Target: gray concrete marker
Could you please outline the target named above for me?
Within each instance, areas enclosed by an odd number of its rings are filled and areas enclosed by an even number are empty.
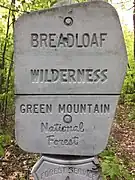
[[[109,4],[105,2],[97,1],[63,6],[64,1],[60,1],[62,7],[58,7],[41,11],[34,12],[21,16],[17,21],[15,25],[15,82],[16,104],[16,111],[15,115],[16,123],[16,138],[20,147],[26,151],[45,154],[50,154],[47,158],[44,154],[33,168],[32,172],[36,180],[101,180],[99,164],[95,157],[88,158],[88,156],[93,156],[99,154],[106,146],[120,93],[126,71],[127,61],[127,57],[122,30],[116,10]]]
[[[27,151],[39,153],[74,155],[91,156],[95,155],[101,152],[106,146],[115,112],[116,107],[126,71],[127,62],[127,58],[123,35],[118,16],[116,11],[109,3],[99,1],[76,4],[29,13],[22,16],[17,20],[15,27],[15,69],[16,113],[15,117],[16,121],[16,138],[18,143],[21,148]]]

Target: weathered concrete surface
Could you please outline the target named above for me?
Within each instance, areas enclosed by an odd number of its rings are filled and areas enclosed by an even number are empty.
[[[118,16],[114,8],[106,2],[90,2],[88,3],[76,4],[69,6],[65,6],[26,14],[19,18],[15,26],[15,69],[16,103],[16,139],[21,148],[27,151],[52,154],[86,155],[91,156],[95,155],[102,151],[106,146],[111,126],[115,113],[115,111],[125,74],[127,63],[127,59],[124,41],[122,32]]]

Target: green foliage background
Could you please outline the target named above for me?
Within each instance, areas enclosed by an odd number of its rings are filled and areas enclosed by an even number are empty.
[[[134,41],[133,32],[129,31],[126,26],[124,29],[124,34],[126,46],[128,58],[128,62],[127,73],[125,78],[123,87],[122,92],[122,94],[124,98],[124,102],[129,102],[127,103],[131,102],[135,103],[135,60],[133,54],[134,54],[133,50],[134,52],[134,48],[133,46],[134,42],[132,41]]]

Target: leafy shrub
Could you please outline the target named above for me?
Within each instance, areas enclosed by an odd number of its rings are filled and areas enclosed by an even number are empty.
[[[100,156],[101,160],[101,164],[103,176],[103,179],[106,180],[133,180],[133,176],[130,174],[129,173],[127,169],[126,171],[126,168],[120,159],[116,156],[114,151],[112,150],[105,150]]]
[[[4,155],[4,146],[5,146],[10,143],[11,139],[12,138],[8,135],[0,135],[0,157]]]
[[[133,43],[134,45],[133,41],[134,37],[133,36],[133,32],[129,31],[125,26],[124,30],[124,34],[127,51],[128,59],[128,64],[127,71],[123,86],[122,91],[121,100],[122,98],[123,102],[130,103],[135,103],[135,63],[134,56]]]
[[[134,120],[135,122],[135,106],[132,107],[134,108],[132,108],[130,113],[128,114],[128,118],[131,122],[132,121]]]

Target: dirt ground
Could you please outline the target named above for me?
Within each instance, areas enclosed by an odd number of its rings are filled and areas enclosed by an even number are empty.
[[[132,107],[119,105],[117,108],[116,118],[115,118],[112,129],[111,134],[116,143],[116,155],[118,156],[127,164],[127,168],[132,174],[135,173],[135,120],[129,121],[129,114],[131,110],[131,108]],[[39,157],[39,155],[30,153],[27,153],[20,149],[16,143],[15,140],[12,140],[10,145],[7,146],[5,152],[5,156],[0,159],[0,180],[33,180],[33,178],[30,173],[33,166]]]
[[[130,120],[129,121],[129,116],[131,112],[135,111],[135,110],[134,106],[131,111],[131,107],[127,106],[125,106],[119,105],[117,109],[116,119],[114,121],[111,134],[114,139],[115,140],[117,145],[116,148],[116,155],[120,157],[124,162],[127,166],[127,169],[128,167],[130,173],[135,174],[135,119]],[[133,117],[135,118],[135,116]]]

